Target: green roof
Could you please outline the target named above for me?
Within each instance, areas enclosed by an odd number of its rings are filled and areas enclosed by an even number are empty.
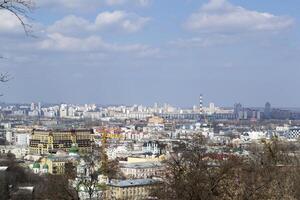
[[[72,146],[69,150],[69,153],[78,153],[78,148],[76,146]]]
[[[43,167],[43,169],[49,169],[49,166],[46,164],[44,164]]]
[[[36,162],[33,164],[33,168],[40,168],[40,164]]]

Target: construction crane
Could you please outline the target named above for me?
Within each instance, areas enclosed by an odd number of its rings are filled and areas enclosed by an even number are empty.
[[[101,139],[101,149],[100,153],[101,157],[100,170],[103,175],[107,176],[108,174],[108,161],[107,148],[108,140],[115,139],[119,139],[122,137],[121,134],[120,128],[109,128],[103,127],[100,129]]]
[[[109,129],[105,127],[103,127],[100,129],[101,139],[101,145],[100,154],[101,158],[100,165],[100,173],[106,177],[107,179],[109,174],[108,158],[106,150],[107,148],[107,143],[109,139],[121,138],[120,137],[122,132],[116,129]],[[106,195],[104,195],[103,198],[105,200],[107,199]],[[117,138],[115,134],[117,134],[119,135]],[[103,190],[105,190],[104,188]],[[105,189],[105,186],[104,187]]]

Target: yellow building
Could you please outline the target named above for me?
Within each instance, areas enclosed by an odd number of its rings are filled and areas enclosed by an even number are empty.
[[[87,153],[91,151],[92,144],[94,137],[93,130],[87,129],[78,129],[76,130],[33,130],[31,136],[30,142],[29,149],[30,154],[39,154],[37,155],[55,153],[59,150],[63,150],[67,152],[72,146],[72,144],[76,144],[79,150],[79,153]]]
[[[60,175],[65,173],[65,166],[66,160],[62,158],[57,157],[53,157],[49,156],[50,157],[46,157],[40,160],[40,162],[35,162],[32,167],[33,172],[37,174],[47,174]]]
[[[41,174],[45,174],[50,173],[48,174],[58,175],[65,174],[66,170],[66,167],[70,166],[76,166],[78,162],[80,157],[77,153],[78,152],[78,148],[74,146],[72,146],[69,151],[69,153],[59,150],[56,155],[50,155],[43,157],[34,163],[32,166],[33,171],[38,174],[41,173]]]
[[[58,174],[58,175],[66,173],[65,172],[65,164],[66,160],[63,158],[55,157],[51,157],[50,155],[50,157],[42,159],[42,166],[44,167],[48,166],[48,173],[53,174]]]
[[[159,181],[152,179],[133,179],[129,180],[123,180],[117,181],[110,183],[107,185],[107,189],[105,192],[105,198],[107,199],[130,200],[134,200],[147,199],[149,196],[152,189],[158,184],[159,184]]]
[[[149,162],[160,162],[165,160],[166,159],[165,155],[162,155],[158,157],[151,156],[143,157],[128,157],[127,160],[128,163],[134,163]]]
[[[148,124],[153,125],[164,124],[164,119],[160,117],[156,116],[154,116],[148,119]]]

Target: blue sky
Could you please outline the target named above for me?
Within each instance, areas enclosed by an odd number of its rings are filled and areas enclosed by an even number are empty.
[[[297,93],[300,83],[299,75],[300,47],[299,12],[300,2],[292,0],[191,0],[52,0],[38,0],[36,10],[31,14],[34,38],[25,36],[18,22],[8,13],[0,11],[0,53],[7,58],[0,60],[0,70],[11,74],[14,79],[0,86],[4,95],[1,100],[12,102],[29,102],[33,101],[52,102],[116,104],[150,104],[167,102],[178,106],[191,106],[197,103],[199,94],[203,92],[206,103],[214,102],[218,105],[229,106],[237,102],[252,106],[262,106],[267,100],[276,106],[299,107],[300,94]]]

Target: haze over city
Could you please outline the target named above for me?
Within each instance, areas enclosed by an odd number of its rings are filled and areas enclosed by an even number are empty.
[[[299,15],[300,2],[292,0],[124,0],[0,0],[0,200],[205,200],[300,200],[300,97],[299,91],[300,36]]]
[[[0,59],[0,70],[9,73],[13,79],[1,86],[1,91],[4,95],[0,101],[13,102],[27,102],[38,101],[45,102],[94,103],[106,105],[111,104],[142,104],[151,105],[155,102],[166,102],[178,106],[191,106],[197,103],[200,93],[204,94],[205,100],[224,106],[231,106],[237,101],[249,106],[264,106],[265,101],[271,101],[273,106],[284,107],[300,107],[298,89],[300,83],[298,66],[300,49],[299,6],[295,0],[276,1],[254,0],[249,1],[239,0],[177,0],[167,1],[145,0],[111,0],[65,1],[41,0],[36,2],[37,8],[28,21],[32,26],[31,30],[34,37],[27,37],[17,19],[12,17],[6,12],[1,12],[0,30],[1,54],[5,59]]]

